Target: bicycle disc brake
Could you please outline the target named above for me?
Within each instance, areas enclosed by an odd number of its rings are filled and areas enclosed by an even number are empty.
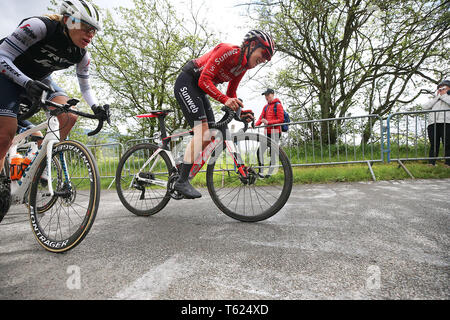
[[[247,177],[242,176],[239,172],[239,176],[241,181],[244,185],[252,185],[256,182],[258,175],[252,167],[243,167],[243,171],[245,172],[246,176]]]

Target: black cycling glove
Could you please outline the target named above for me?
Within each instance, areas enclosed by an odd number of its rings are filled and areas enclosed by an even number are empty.
[[[110,120],[110,108],[109,104],[106,104],[102,106],[93,105],[91,108],[99,120],[107,121],[109,125],[111,125]]]
[[[42,95],[43,91],[47,91],[52,92],[53,90],[42,82],[35,80],[28,80],[25,85],[25,89],[27,94],[32,100],[39,99],[43,96]]]

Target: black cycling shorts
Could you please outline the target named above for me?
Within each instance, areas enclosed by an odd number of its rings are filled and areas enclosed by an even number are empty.
[[[16,118],[19,111],[19,106],[22,101],[23,97],[21,96],[26,95],[25,89],[19,85],[15,83],[4,75],[0,74],[0,116]],[[54,93],[49,93],[45,99],[51,100],[58,96],[63,96],[67,97],[67,95],[62,88],[59,87],[50,77],[46,77],[50,80],[51,85],[55,91]]]
[[[175,82],[174,93],[183,113],[189,124],[192,128],[202,122],[215,123],[214,113],[206,93],[198,87],[198,78],[191,74],[185,71],[182,71]]]

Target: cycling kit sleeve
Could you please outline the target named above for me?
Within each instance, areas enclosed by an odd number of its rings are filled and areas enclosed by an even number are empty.
[[[77,75],[78,80],[81,92],[83,97],[89,106],[95,105],[99,105],[97,99],[90,85],[89,78],[89,69],[91,61],[90,55],[87,51],[82,60],[76,67]]]
[[[31,79],[27,76],[14,65],[13,62],[17,57],[25,52],[32,45],[45,38],[47,29],[45,23],[37,18],[30,18],[30,19],[23,21],[17,29],[0,44],[0,71],[6,76],[21,86],[25,86],[25,83]]]
[[[40,19],[35,17],[23,21],[17,29],[0,43],[0,71],[6,76],[22,87],[24,87],[27,81],[32,79],[26,75],[18,68],[14,65],[13,61],[19,56],[25,53],[31,46],[44,39],[47,35],[47,29],[46,24]],[[98,103],[96,97],[91,88],[89,81],[89,67],[91,62],[89,53],[87,51],[86,53],[76,67],[76,71],[81,93],[86,102],[91,106]]]
[[[211,51],[200,58],[196,60],[198,67],[203,68],[198,82],[199,87],[206,93],[216,100],[224,104],[230,98],[236,97],[236,91],[239,84],[246,71],[245,65],[246,63],[245,56],[240,66],[238,65],[240,54],[240,47],[224,44],[220,44]],[[216,88],[217,83],[229,82],[227,93],[226,95]]]

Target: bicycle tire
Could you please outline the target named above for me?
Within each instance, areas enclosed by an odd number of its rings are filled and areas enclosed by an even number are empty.
[[[117,192],[120,200],[127,209],[134,214],[140,216],[149,216],[155,214],[163,209],[167,204],[171,198],[167,187],[160,186],[153,184],[136,180],[136,175],[140,172],[149,177],[161,180],[161,182],[168,182],[173,166],[168,156],[165,152],[161,152],[154,160],[146,165],[146,162],[158,148],[158,146],[150,143],[142,143],[129,148],[121,158],[117,167],[115,183]],[[147,170],[153,167],[153,171]]]
[[[43,186],[38,182],[46,166],[46,157],[43,158],[33,178],[29,195],[29,211],[32,230],[39,244],[47,250],[56,253],[61,253],[72,249],[82,242],[92,227],[98,210],[100,198],[100,180],[99,171],[95,159],[89,149],[79,142],[70,140],[55,144],[52,151],[52,157],[60,159],[64,177],[64,184],[60,185],[57,181],[53,187],[58,197],[55,203],[44,213],[39,212],[38,193],[48,192],[48,188]]]
[[[258,222],[269,218],[281,210],[289,198],[292,189],[293,179],[292,167],[286,154],[275,142],[264,135],[253,133],[240,133],[230,136],[240,154],[248,173],[248,179],[242,179],[236,171],[236,165],[227,158],[228,152],[222,152],[227,148],[222,144],[216,148],[208,164],[206,176],[208,190],[212,199],[219,209],[228,216],[234,219],[245,222]],[[271,174],[266,176],[260,174],[259,170],[264,170],[257,162],[255,151],[262,145],[266,145],[271,142],[271,156],[269,168],[265,170]],[[276,185],[281,182],[282,187],[277,189]],[[238,201],[243,198],[242,204]]]

